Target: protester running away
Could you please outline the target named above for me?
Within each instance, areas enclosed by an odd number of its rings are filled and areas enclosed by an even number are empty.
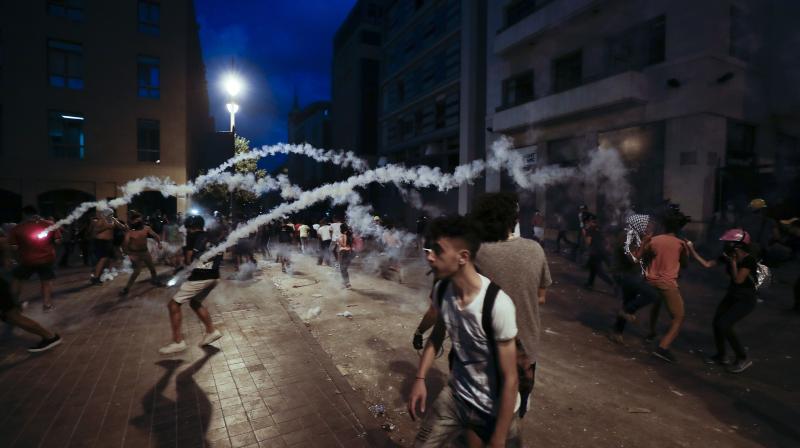
[[[120,295],[127,295],[141,272],[143,265],[148,268],[150,275],[150,283],[155,286],[159,287],[164,285],[159,279],[148,246],[148,238],[152,238],[156,240],[158,249],[162,248],[161,238],[154,230],[144,223],[143,216],[138,211],[131,211],[129,214],[129,229],[125,235],[122,246],[131,261],[133,272],[130,276],[126,285],[120,293]]]
[[[115,230],[120,230],[124,231],[128,228],[113,216],[113,210],[107,209],[101,211],[97,211],[96,216],[91,225],[90,230],[92,236],[94,253],[97,262],[93,273],[90,279],[90,283],[94,285],[100,285],[102,282],[100,277],[110,261],[114,259],[114,247],[113,243]]]
[[[346,223],[340,223],[340,234],[337,242],[340,271],[343,283],[345,288],[351,288],[348,270],[353,257],[353,243],[354,239],[353,232]]]
[[[471,447],[486,444],[494,447],[521,447],[517,412],[519,405],[516,342],[517,330],[514,304],[507,294],[487,278],[477,273],[474,262],[480,246],[480,238],[471,221],[463,216],[437,218],[430,223],[427,237],[433,247],[426,249],[426,259],[439,282],[436,286],[446,288],[440,299],[433,302],[437,318],[432,335],[424,348],[410,393],[407,406],[411,418],[415,420],[419,417],[418,408],[425,416],[414,443],[415,447],[443,447],[459,434],[464,434]],[[453,344],[452,368],[448,385],[441,391],[430,408],[426,410],[427,394],[426,377],[443,342],[445,333],[449,334]]]
[[[179,290],[169,302],[168,306],[173,342],[159,349],[159,353],[166,355],[185,351],[187,346],[182,334],[182,304],[189,302],[191,308],[205,327],[205,334],[200,344],[201,347],[212,343],[222,337],[222,333],[214,326],[208,310],[203,306],[203,301],[216,286],[220,277],[219,268],[223,254],[215,254],[212,258],[193,269],[187,280],[181,284]],[[189,266],[211,248],[213,244],[204,229],[205,223],[201,216],[186,217],[184,224],[187,231],[187,247],[185,264]]]
[[[19,264],[12,270],[12,292],[15,297],[21,297],[22,283],[36,273],[39,279],[43,303],[42,308],[45,313],[55,309],[52,300],[52,284],[55,277],[54,266],[56,259],[56,247],[61,241],[61,233],[59,229],[45,231],[54,223],[40,217],[33,206],[25,206],[22,211],[24,220],[10,230],[8,241],[9,247],[17,252]]]
[[[701,265],[707,268],[711,268],[719,263],[724,265],[730,280],[728,290],[716,309],[713,321],[713,330],[716,353],[703,359],[708,364],[716,364],[726,366],[729,373],[740,373],[753,365],[747,356],[747,351],[740,341],[733,329],[734,325],[752,313],[756,306],[757,300],[756,290],[757,286],[757,261],[753,254],[750,235],[742,229],[730,229],[719,238],[724,243],[723,254],[716,260],[707,260],[699,255],[691,242],[686,243],[692,255]],[[735,358],[732,362],[726,357],[726,341],[734,351]]]

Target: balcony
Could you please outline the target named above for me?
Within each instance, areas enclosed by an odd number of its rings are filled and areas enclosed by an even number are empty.
[[[526,17],[510,26],[499,30],[494,40],[494,54],[503,54],[517,46],[533,40],[547,30],[557,27],[573,17],[582,13],[594,5],[601,2],[599,0],[557,0],[547,4]]]
[[[647,90],[647,79],[640,71],[629,71],[617,75],[583,85],[570,90],[547,96],[531,102],[497,112],[493,118],[493,127],[496,132],[513,130],[531,125],[548,123],[576,117],[584,114],[640,104],[648,101]]]

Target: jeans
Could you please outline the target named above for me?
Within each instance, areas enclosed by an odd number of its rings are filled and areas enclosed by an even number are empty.
[[[488,443],[494,431],[494,418],[476,410],[469,405],[455,397],[450,387],[445,387],[427,411],[413,445],[416,448],[424,447],[424,448],[444,446],[465,430],[473,430],[484,443]],[[514,413],[507,437],[507,447],[522,447],[519,431],[519,417]]]
[[[353,257],[352,251],[339,251],[339,256],[340,270],[343,282],[344,282],[345,286],[351,285],[350,284],[348,269]]]
[[[642,275],[638,273],[626,273],[619,276],[618,280],[623,296],[623,311],[628,314],[634,314],[642,308],[653,303],[659,299],[658,291],[644,279]],[[617,317],[614,327],[614,329],[618,334],[624,331],[627,321],[621,317]]]
[[[734,325],[752,312],[756,305],[756,297],[754,289],[752,292],[748,291],[729,291],[717,307],[713,322],[714,338],[718,356],[723,357],[726,351],[726,341],[730,344],[735,354],[737,360],[746,359],[746,352],[733,330]]]
[[[591,287],[594,283],[595,277],[599,277],[608,284],[613,287],[614,283],[610,276],[606,273],[603,264],[606,260],[605,254],[590,254],[587,263],[589,270],[589,276],[586,285]]]

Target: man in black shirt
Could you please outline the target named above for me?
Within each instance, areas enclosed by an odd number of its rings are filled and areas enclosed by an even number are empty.
[[[592,214],[587,214],[584,222],[585,240],[589,256],[588,260],[589,276],[585,285],[586,289],[592,289],[594,284],[595,277],[597,276],[613,287],[614,283],[610,276],[606,272],[603,266],[607,261],[608,258],[602,231],[599,229],[596,216]]]
[[[215,328],[207,310],[201,303],[216,285],[219,278],[219,266],[222,258],[221,254],[217,254],[211,259],[200,264],[197,268],[193,269],[187,281],[181,284],[180,288],[168,305],[173,338],[173,342],[159,349],[159,353],[166,355],[184,351],[187,347],[182,335],[181,327],[182,319],[181,305],[188,301],[192,309],[205,326],[206,333],[199,346],[209,345],[222,337],[221,332]],[[185,262],[187,266],[206,252],[213,244],[204,229],[204,219],[199,216],[191,216],[185,220],[184,224],[187,230],[186,258]]]

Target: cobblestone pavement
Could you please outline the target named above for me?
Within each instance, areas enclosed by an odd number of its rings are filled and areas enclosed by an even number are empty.
[[[22,331],[5,328],[0,338],[0,447],[266,447],[299,446],[332,447],[386,446],[387,439],[366,411],[360,396],[347,383],[297,317],[286,306],[267,278],[245,282],[225,280],[205,300],[213,319],[225,336],[205,350],[196,346],[202,335],[202,327],[188,306],[184,308],[184,329],[189,351],[169,357],[161,357],[156,350],[170,340],[166,303],[175,289],[151,288],[142,280],[127,298],[117,297],[126,275],[100,287],[84,287],[88,274],[81,269],[61,272],[55,287],[56,311],[43,315],[36,300],[25,312],[61,334],[65,342],[51,351],[32,356],[24,350],[36,340]],[[35,282],[29,282],[22,297],[35,295]]]

